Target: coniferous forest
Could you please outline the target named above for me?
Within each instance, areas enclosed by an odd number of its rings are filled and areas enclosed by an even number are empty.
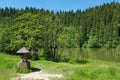
[[[69,11],[53,11],[42,9],[40,9],[29,7],[24,8],[26,9],[7,8],[9,7],[4,8],[0,8],[0,51],[3,52],[14,54],[18,49],[24,46],[28,48],[35,56],[38,53],[43,56],[50,59],[54,60],[58,60],[61,54],[62,49],[65,48],[79,48],[77,47],[84,48],[115,48],[120,47],[120,3],[113,2],[111,3],[107,3],[100,6],[92,7],[94,8],[89,8],[83,11],[82,11],[78,9],[75,13],[73,10]],[[38,52],[41,51],[41,53]]]

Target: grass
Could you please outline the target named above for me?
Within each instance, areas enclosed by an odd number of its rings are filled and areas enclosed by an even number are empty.
[[[16,56],[13,56],[1,53],[0,54],[0,80],[8,80],[12,77],[16,76],[17,75],[16,70],[16,68],[17,64],[16,64],[19,60],[20,59]]]
[[[74,71],[73,75],[68,79],[71,80],[76,80],[74,79],[79,80],[120,80],[120,69],[119,68],[120,64],[116,63],[105,62],[101,61],[94,61],[96,62],[92,61],[92,63],[86,65],[86,66],[78,68],[75,68]]]
[[[65,77],[61,79],[50,79],[53,80],[120,80],[120,63],[111,62],[96,60],[79,59],[70,59],[69,62],[60,62],[58,63],[50,61],[47,61],[43,59],[44,60],[32,61],[31,60],[31,65],[33,68],[37,68],[42,70],[44,73],[57,74],[61,74]],[[5,54],[0,54],[0,80],[10,80],[11,78],[16,76],[17,75],[16,68],[17,70],[16,66],[18,61],[19,61],[20,57],[16,56],[13,56]],[[6,75],[7,73],[7,77]]]

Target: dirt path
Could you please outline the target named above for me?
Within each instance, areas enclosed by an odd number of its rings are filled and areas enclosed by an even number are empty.
[[[11,79],[14,80],[49,80],[51,78],[62,78],[64,76],[61,74],[46,74],[41,71],[37,71],[39,72],[34,72],[26,74],[18,74],[21,76]]]

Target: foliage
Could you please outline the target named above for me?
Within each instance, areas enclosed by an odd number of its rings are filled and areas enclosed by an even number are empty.
[[[85,64],[89,62],[85,59],[83,59],[71,58],[69,61],[70,64]]]
[[[27,7],[24,9],[6,8],[0,8],[0,38],[0,51],[10,53],[14,53],[20,48],[24,46],[28,48],[33,53],[40,55],[40,50],[42,50],[42,53],[45,58],[50,60],[59,61],[60,59],[61,53],[64,49],[65,48],[74,48],[79,47],[100,48],[104,47],[111,48],[116,48],[120,42],[120,15],[120,11],[119,13],[120,7],[120,3],[114,2],[110,3],[107,3],[100,6],[95,6],[97,7],[86,9],[85,11],[77,10],[75,13],[73,10],[69,11],[58,11],[56,12],[42,9],[38,9],[30,7],[30,8]],[[58,51],[62,48],[61,52]]]
[[[34,60],[39,60],[39,56],[38,53],[34,53],[31,55],[31,59]]]
[[[89,40],[88,41],[87,47],[94,48],[100,48],[101,46],[101,45],[98,40],[96,36],[90,36]]]

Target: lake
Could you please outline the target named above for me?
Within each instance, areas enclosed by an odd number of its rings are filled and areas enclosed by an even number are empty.
[[[98,49],[94,48],[96,49],[92,48],[93,49],[89,48],[82,48],[84,49],[76,48],[68,48],[70,49],[65,49],[63,52],[64,56],[69,56],[71,58],[83,58],[94,59],[98,59],[108,61],[120,62],[120,49],[107,49],[103,48],[105,49],[101,48],[96,48]]]

